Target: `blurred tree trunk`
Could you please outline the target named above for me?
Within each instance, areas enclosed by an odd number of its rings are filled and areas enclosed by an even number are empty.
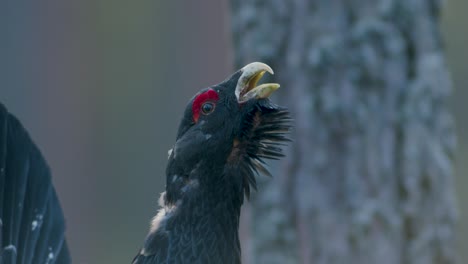
[[[286,159],[279,166],[274,180],[265,180],[243,215],[242,237],[244,263],[412,263],[456,263],[455,226],[457,212],[454,198],[452,163],[455,141],[453,121],[447,109],[447,98],[451,92],[451,84],[445,62],[438,25],[440,0],[325,1],[287,0],[264,1],[231,0],[231,6],[236,65],[241,66],[252,61],[264,61],[276,71],[273,80],[283,85],[277,101],[289,107],[295,119],[294,144],[288,151]]]

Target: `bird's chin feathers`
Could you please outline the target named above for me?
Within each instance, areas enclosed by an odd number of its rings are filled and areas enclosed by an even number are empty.
[[[275,105],[268,100],[261,100],[254,106],[254,110],[249,112],[244,119],[242,131],[244,132],[240,137],[238,144],[234,143],[235,147],[239,153],[239,158],[238,169],[243,176],[243,180],[242,187],[247,198],[249,198],[251,188],[256,189],[256,182],[255,175],[263,174],[272,177],[265,165],[265,159],[271,159],[276,160],[285,155],[282,152],[282,148],[289,140],[288,135],[291,129],[291,118],[287,109]]]

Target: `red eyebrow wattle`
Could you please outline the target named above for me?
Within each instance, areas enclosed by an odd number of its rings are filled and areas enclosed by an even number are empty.
[[[219,96],[217,92],[212,89],[208,89],[208,90],[196,96],[194,100],[193,99],[192,108],[193,118],[194,122],[197,122],[200,114],[200,108],[202,104],[208,101],[211,101],[216,102],[219,98]]]

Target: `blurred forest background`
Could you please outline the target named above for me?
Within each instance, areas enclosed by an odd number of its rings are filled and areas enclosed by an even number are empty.
[[[74,263],[129,263],[142,244],[151,218],[157,210],[157,200],[164,187],[164,173],[168,150],[174,142],[179,119],[188,100],[199,89],[221,81],[234,70],[230,28],[229,5],[226,1],[184,2],[101,0],[68,1],[46,0],[2,0],[0,4],[0,101],[19,117],[45,155],[53,172],[54,181],[66,215],[68,228],[67,235]],[[452,107],[457,123],[458,147],[455,159],[457,197],[460,212],[459,227],[459,250],[463,263],[468,263],[468,195],[463,192],[468,180],[464,176],[468,171],[468,123],[464,113],[468,111],[468,90],[463,88],[468,85],[466,65],[468,41],[468,2],[461,0],[450,0],[445,3],[441,27],[445,38],[446,53],[454,84]]]

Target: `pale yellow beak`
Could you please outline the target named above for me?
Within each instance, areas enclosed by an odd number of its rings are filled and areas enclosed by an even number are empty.
[[[267,98],[276,90],[281,86],[276,83],[266,83],[256,86],[259,80],[261,79],[265,72],[269,72],[270,74],[274,74],[273,70],[266,64],[259,62],[254,62],[247,65],[241,69],[242,73],[239,79],[235,90],[235,94],[237,99],[240,104],[254,98],[259,99],[263,98]]]

